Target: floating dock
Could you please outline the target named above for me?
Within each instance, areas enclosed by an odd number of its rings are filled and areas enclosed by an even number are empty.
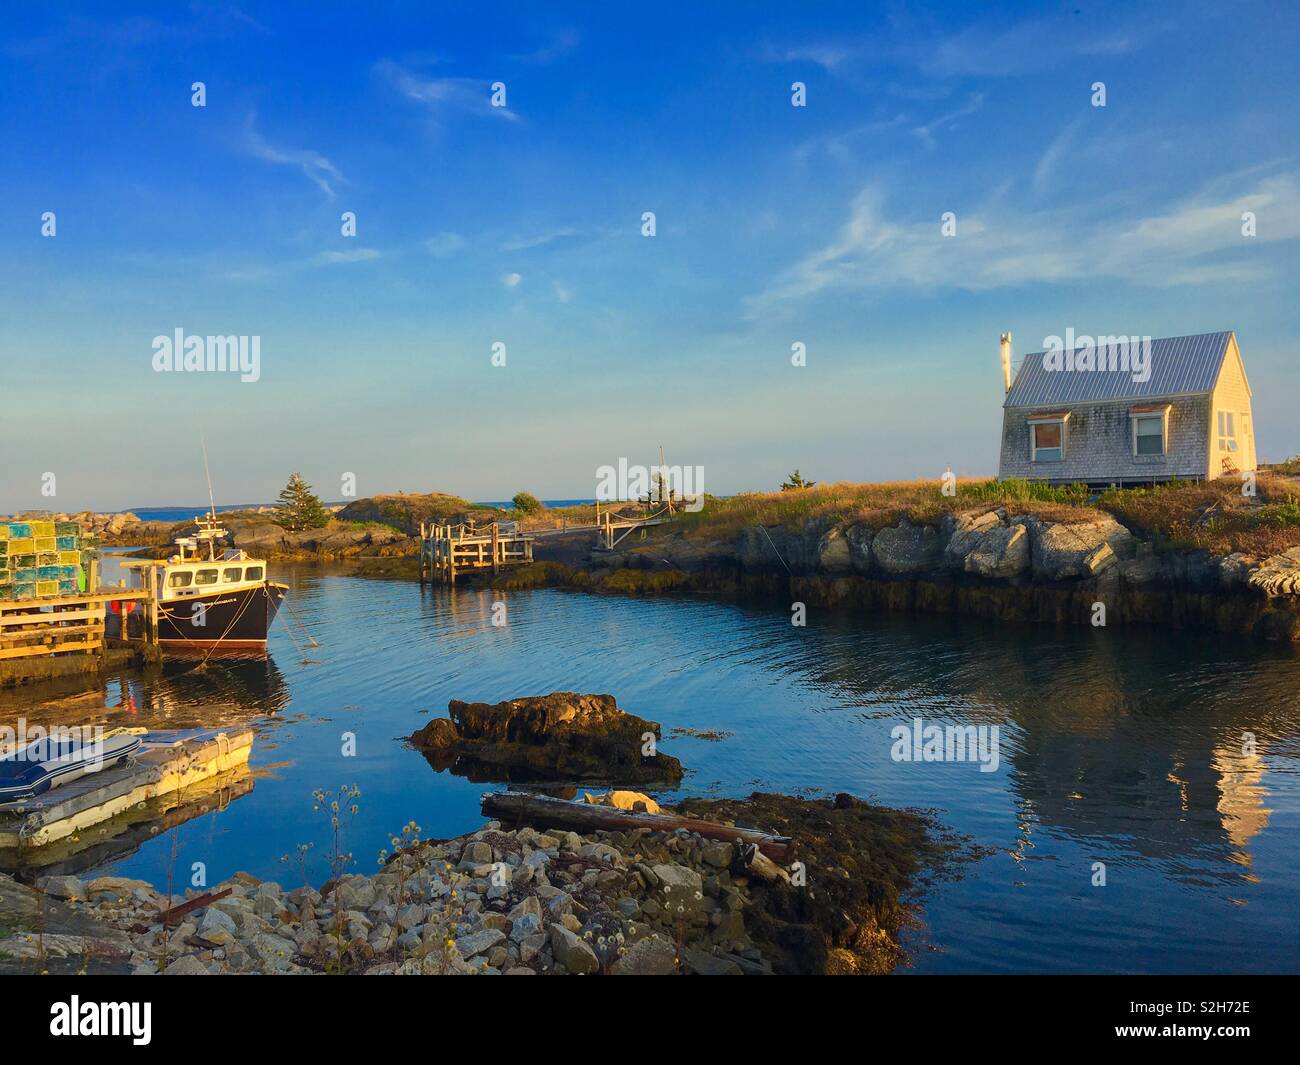
[[[192,729],[143,733],[141,749],[125,764],[106,768],[53,788],[39,796],[0,806],[0,852],[16,851],[22,854],[53,844],[157,800],[172,797],[180,804],[207,782],[247,765],[253,744],[253,730]]]

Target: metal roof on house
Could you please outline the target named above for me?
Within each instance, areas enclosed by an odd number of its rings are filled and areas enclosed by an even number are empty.
[[[1003,407],[1031,407],[1133,398],[1149,399],[1164,396],[1211,392],[1215,386],[1232,332],[1226,331],[1182,337],[1154,339],[1150,341],[1150,375],[1146,381],[1135,381],[1132,371],[1105,369],[1052,369],[1044,366],[1045,351],[1026,354]],[[1108,363],[1126,353],[1122,345],[1116,348],[1098,346],[1095,350],[1096,361]],[[1087,351],[1080,346],[1074,353]]]

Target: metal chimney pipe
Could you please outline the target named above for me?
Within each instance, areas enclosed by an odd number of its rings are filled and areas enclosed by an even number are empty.
[[[1012,334],[1008,332],[1003,332],[1000,339],[1001,349],[1001,359],[1004,382],[1004,392],[1009,394],[1012,384],[1012,371],[1011,352]]]

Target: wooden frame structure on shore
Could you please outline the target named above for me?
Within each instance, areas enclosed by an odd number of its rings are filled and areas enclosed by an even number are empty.
[[[108,589],[93,593],[82,593],[54,598],[0,601],[0,661],[70,653],[96,653],[105,647],[106,612],[111,602],[143,602],[145,622],[141,628],[140,642],[157,644],[157,604],[149,590]]]
[[[450,525],[420,525],[419,577],[422,584],[438,580],[453,585],[458,571],[490,569],[494,574],[504,567],[530,564],[533,560],[534,536],[520,532],[516,522],[493,522],[485,531],[464,524]]]

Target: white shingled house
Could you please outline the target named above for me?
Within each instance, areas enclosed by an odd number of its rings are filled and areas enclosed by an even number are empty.
[[[1080,482],[1095,486],[1149,483],[1173,479],[1206,480],[1256,469],[1256,456],[1250,388],[1234,332],[1158,339],[1100,338],[1096,343],[1027,354],[1012,382],[1010,333],[1002,336],[1002,358],[1005,390],[999,479],[1022,478],[1056,484]]]

